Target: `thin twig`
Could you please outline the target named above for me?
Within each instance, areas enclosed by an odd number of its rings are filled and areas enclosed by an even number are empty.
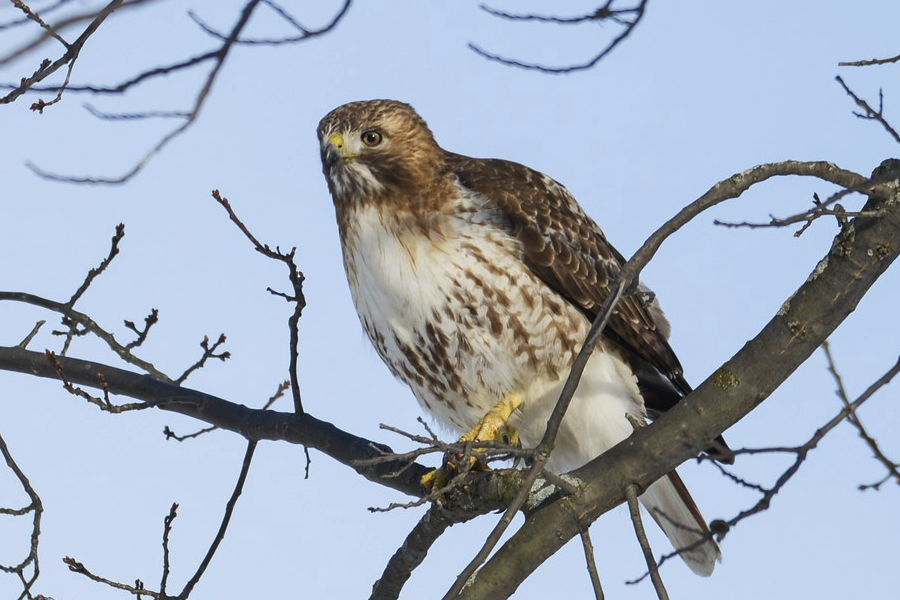
[[[112,334],[105,330],[85,314],[75,310],[62,303],[24,292],[12,292],[0,291],[0,301],[15,301],[41,307],[61,314],[85,328],[106,343],[108,347],[124,361],[137,367],[154,377],[167,382],[173,381],[169,376],[159,370],[152,364],[135,356],[124,346],[119,343]]]
[[[839,62],[838,65],[843,67],[847,66],[854,67],[859,67],[879,65],[894,63],[900,61],[900,53],[899,55],[884,59],[873,58],[873,59],[848,62]]]
[[[149,111],[137,113],[110,113],[99,110],[89,103],[86,103],[82,106],[93,116],[102,120],[112,121],[135,120],[141,120],[155,118],[188,118],[191,114],[186,111]]]
[[[270,293],[283,297],[289,302],[294,303],[294,310],[288,320],[289,332],[289,369],[295,412],[299,415],[304,413],[301,398],[297,370],[299,338],[298,328],[299,320],[306,305],[306,301],[303,291],[304,274],[298,269],[294,260],[296,246],[287,254],[281,252],[277,246],[274,251],[267,245],[261,244],[238,217],[226,197],[222,196],[218,190],[213,190],[212,196],[226,211],[230,219],[250,241],[258,252],[271,259],[280,261],[286,265],[289,271],[289,278],[293,291],[290,295],[269,289]]]
[[[581,533],[581,539],[586,561],[586,565],[594,593],[595,600],[604,600],[604,596],[598,571],[596,565],[593,545],[590,536],[589,529],[585,528]]]
[[[879,109],[875,110],[864,100],[859,97],[848,87],[840,76],[836,76],[836,80],[844,90],[864,112],[862,113],[854,113],[857,117],[868,120],[873,120],[881,124],[884,129],[893,137],[896,142],[900,143],[900,134],[888,123],[883,114],[883,95],[879,91]]]
[[[483,4],[478,8],[491,15],[506,20],[557,24],[562,25],[576,25],[589,22],[599,22],[606,19],[613,20],[624,26],[628,23],[616,15],[632,13],[634,9],[611,9],[610,7],[613,2],[609,0],[604,6],[589,13],[573,17],[563,17],[548,15],[513,13],[496,9]]]
[[[770,219],[767,223],[755,222],[728,222],[715,219],[712,224],[729,228],[778,228],[797,223],[804,222],[803,227],[794,233],[794,237],[798,237],[817,219],[824,216],[832,215],[836,217],[840,227],[849,217],[875,217],[880,215],[877,211],[846,211],[837,201],[848,195],[855,193],[866,194],[874,187],[879,185],[881,181],[869,180],[860,186],[841,189],[831,195],[824,201],[819,200],[818,194],[814,192],[813,207],[803,212],[784,218],[779,218],[769,214]],[[835,208],[828,208],[835,204]]]
[[[900,357],[897,362],[883,375],[873,383],[859,396],[840,410],[835,416],[822,426],[802,445],[792,448],[765,449],[757,451],[736,451],[736,454],[746,454],[763,453],[772,451],[783,452],[790,452],[796,455],[793,463],[779,476],[774,485],[770,488],[762,490],[762,496],[754,505],[728,520],[718,520],[713,523],[718,535],[723,536],[738,523],[751,516],[767,510],[772,500],[797,472],[811,451],[816,448],[823,438],[883,387],[887,385],[900,371]],[[663,556],[659,564],[663,563],[667,558],[677,555],[677,552]]]
[[[0,104],[11,103],[27,91],[36,83],[41,81],[63,66],[75,60],[88,39],[113,12],[122,6],[124,0],[113,0],[99,11],[91,14],[92,20],[79,37],[73,42],[67,45],[67,50],[60,58],[52,62],[44,61],[36,71],[29,77],[23,77],[19,85],[0,99]],[[19,53],[14,53],[0,60],[0,65],[16,57]],[[26,46],[25,51],[31,48]]]
[[[139,173],[148,162],[174,139],[183,133],[195,123],[202,109],[216,79],[235,41],[248,22],[252,13],[261,0],[249,0],[242,10],[238,20],[219,49],[213,54],[215,61],[197,95],[192,108],[187,117],[182,124],[165,135],[128,171],[118,177],[84,177],[66,176],[48,172],[31,163],[27,163],[28,167],[39,176],[46,179],[70,183],[93,184],[123,184]]]
[[[75,303],[79,300],[96,278],[105,271],[119,252],[119,244],[124,236],[124,223],[119,223],[116,227],[115,232],[111,239],[110,249],[108,254],[101,262],[98,267],[90,269],[82,283],[64,306],[70,309],[74,307]],[[64,333],[65,339],[60,354],[65,356],[74,337],[83,334],[78,328],[79,321],[70,319],[67,324],[64,319],[63,323],[68,325],[68,331]]]
[[[124,322],[125,327],[134,332],[137,336],[135,340],[125,345],[125,349],[130,351],[137,347],[141,346],[146,339],[150,329],[154,325],[158,322],[158,310],[153,308],[148,316],[144,318],[144,325],[143,329],[138,329],[134,322],[126,319]]]
[[[147,409],[153,406],[153,403],[141,402],[137,402],[120,405],[113,404],[110,399],[108,386],[102,373],[97,373],[103,393],[103,398],[95,397],[82,388],[71,383],[67,377],[63,368],[56,355],[51,351],[48,350],[44,352],[47,359],[53,366],[57,372],[65,390],[74,395],[78,396],[99,407],[102,411],[117,414],[124,412]]]
[[[84,564],[71,557],[63,557],[63,561],[72,572],[82,575],[95,582],[103,584],[113,588],[125,591],[137,597],[146,595],[158,600],[164,600],[159,593],[144,588],[140,580],[136,581],[135,585],[124,584],[95,574],[88,569]],[[165,600],[169,600],[167,596]]]
[[[177,515],[178,503],[173,503],[168,514],[164,519],[164,528],[162,541],[163,555],[163,561],[160,588],[160,595],[164,597],[166,596],[167,583],[170,572],[169,536],[171,532],[173,523]]]
[[[119,223],[116,227],[115,232],[111,239],[110,249],[107,256],[101,262],[98,267],[90,269],[82,283],[65,305],[72,307],[81,297],[92,283],[94,279],[105,271],[112,261],[119,254],[119,244],[124,236],[125,231],[125,227],[124,223]]]
[[[206,555],[195,573],[187,583],[178,597],[182,600],[186,600],[210,563],[217,549],[224,537],[238,499],[242,492],[243,487],[246,480],[257,443],[255,440],[249,440],[240,473],[231,497],[227,503],[224,515],[218,531],[209,548]]]
[[[223,362],[230,358],[230,352],[227,351],[216,354],[216,350],[226,341],[226,337],[223,332],[214,343],[210,345],[208,336],[204,336],[203,340],[201,341],[200,345],[203,350],[202,356],[193,364],[184,371],[175,381],[176,384],[180,385],[195,371],[203,367],[209,358],[214,358]]]
[[[49,25],[37,14],[21,0],[11,0],[13,5],[21,10],[25,13],[27,19],[31,20],[37,23],[40,27],[46,31],[48,35],[61,43],[64,47],[68,48],[70,44],[64,40],[54,28]]]
[[[235,43],[241,45],[276,46],[301,42],[315,38],[331,31],[345,15],[350,8],[351,0],[346,0],[331,21],[319,29],[312,30],[304,27],[291,15],[283,8],[268,0],[264,0],[263,4],[268,6],[294,28],[300,31],[300,35],[277,38],[238,38]],[[224,40],[224,35],[203,22],[193,11],[189,11],[188,15],[203,32],[217,39]]]
[[[25,24],[33,20],[30,17],[26,16],[19,19],[14,19],[4,23],[0,23],[0,30],[11,28]],[[55,4],[44,7],[39,11],[45,16],[68,3],[72,0],[58,0]]]
[[[515,20],[535,20],[560,24],[566,24],[603,21],[610,20],[622,26],[623,30],[605,46],[603,50],[587,61],[562,67],[552,67],[536,63],[532,63],[506,58],[488,51],[473,43],[468,44],[469,49],[486,59],[506,65],[549,74],[563,74],[586,70],[593,67],[609,54],[633,32],[643,17],[647,0],[640,0],[634,8],[613,10],[609,8],[613,0],[609,0],[605,5],[593,13],[590,17],[558,18],[533,15],[513,15],[482,6],[482,9],[491,14]],[[630,18],[622,17],[628,13]]]
[[[38,320],[35,325],[30,332],[17,346],[24,349],[32,340],[46,322],[45,320]]]
[[[19,481],[23,490],[29,498],[29,504],[21,509],[14,509],[0,508],[0,514],[12,516],[23,516],[32,512],[32,529],[29,550],[25,558],[15,565],[0,565],[0,571],[17,575],[22,583],[23,589],[19,598],[32,598],[31,590],[38,578],[40,573],[39,547],[43,509],[42,501],[25,474],[14,459],[4,439],[0,435],[0,451],[7,465]],[[31,565],[31,574],[26,576],[26,570]]]
[[[875,457],[887,470],[888,479],[893,478],[900,486],[900,474],[899,465],[888,458],[881,449],[877,442],[867,431],[860,420],[855,410],[852,406],[841,376],[838,372],[827,341],[822,347],[827,360],[828,370],[834,379],[837,386],[837,395],[848,412],[847,419],[857,430],[859,435],[870,449]],[[886,480],[882,480],[879,484],[860,486],[861,489],[878,488]]]
[[[890,382],[892,378],[900,372],[900,357],[896,364],[875,382],[861,395],[854,401],[846,405],[834,417],[821,427],[804,444],[793,447],[776,447],[734,450],[736,455],[749,454],[791,453],[795,455],[795,460],[778,478],[771,488],[766,488],[746,481],[730,473],[716,463],[720,471],[734,481],[743,486],[761,492],[761,497],[754,505],[728,520],[716,519],[710,525],[710,529],[720,541],[735,526],[742,521],[769,508],[773,499],[797,472],[812,450],[816,448],[821,440],[875,393]],[[678,550],[663,555],[657,563],[660,567],[669,559],[680,554]],[[626,583],[633,584],[640,582],[651,573],[647,573]]]
[[[668,600],[668,595],[658,570],[658,567],[644,529],[641,517],[637,491],[634,485],[630,484],[625,487],[625,495],[636,536],[639,542],[655,589],[659,600]]]

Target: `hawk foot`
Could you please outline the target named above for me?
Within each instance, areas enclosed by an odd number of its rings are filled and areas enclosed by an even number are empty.
[[[517,447],[521,446],[517,430],[508,424],[508,420],[514,411],[522,405],[523,399],[517,394],[509,394],[479,420],[475,427],[459,439],[460,443],[470,442],[493,441]],[[427,491],[438,490],[447,486],[452,479],[461,472],[476,471],[489,471],[490,467],[486,463],[483,452],[474,449],[469,455],[450,453],[444,456],[443,466],[424,475],[420,481]]]

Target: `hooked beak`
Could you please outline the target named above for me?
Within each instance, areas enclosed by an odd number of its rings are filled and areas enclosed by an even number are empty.
[[[347,148],[343,136],[338,133],[333,133],[328,138],[323,149],[323,160],[326,165],[330,167],[340,160],[348,161],[354,159],[357,155],[347,153]]]

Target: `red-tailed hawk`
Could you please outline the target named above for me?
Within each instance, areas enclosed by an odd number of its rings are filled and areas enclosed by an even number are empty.
[[[324,173],[335,205],[347,277],[355,306],[368,337],[393,373],[408,384],[423,408],[444,424],[476,438],[487,414],[509,421],[525,447],[536,447],[577,353],[624,260],[563,186],[544,174],[506,160],[470,158],[441,149],[423,119],[408,104],[387,100],[346,103],[325,116],[318,128]],[[690,388],[667,341],[669,326],[655,300],[647,303],[631,296],[621,300],[589,362],[562,425],[547,467],[559,473],[578,468],[630,435],[632,428],[626,413],[642,422],[673,406]],[[650,486],[640,499],[677,549],[691,546],[709,532],[706,523],[675,471]],[[694,572],[709,576],[721,554],[715,541],[709,539],[681,555]]]

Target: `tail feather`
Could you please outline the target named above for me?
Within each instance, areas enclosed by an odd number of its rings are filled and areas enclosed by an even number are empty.
[[[640,499],[658,525],[664,532],[685,562],[694,573],[703,576],[711,576],[716,562],[721,562],[721,552],[716,542],[709,535],[709,529],[699,510],[677,472],[673,470],[666,476],[656,481],[641,495]]]

